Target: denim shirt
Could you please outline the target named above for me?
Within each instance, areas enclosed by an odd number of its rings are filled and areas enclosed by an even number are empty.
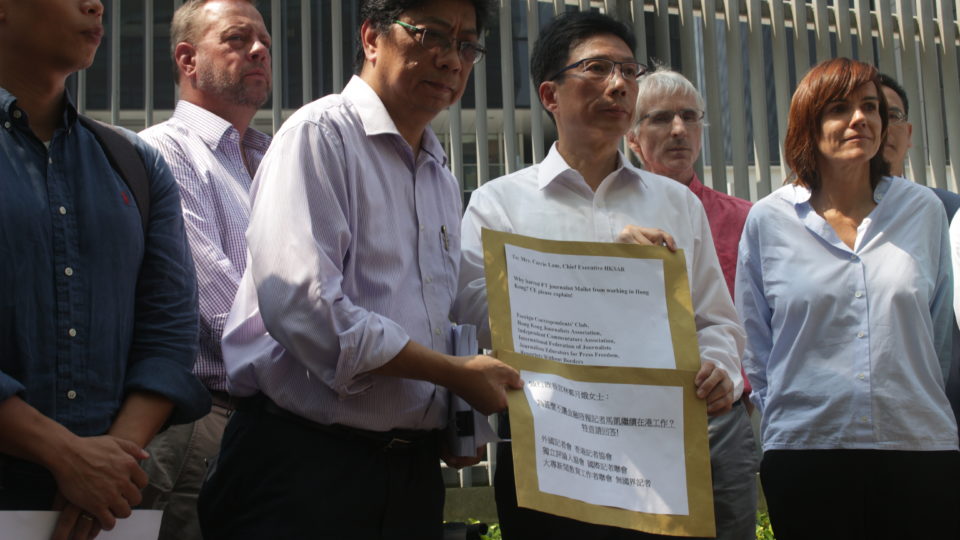
[[[0,402],[16,395],[81,437],[105,433],[113,422],[127,393],[144,390],[165,396],[176,404],[170,422],[187,422],[202,416],[210,407],[209,395],[190,371],[196,356],[198,323],[194,269],[184,231],[178,190],[167,166],[158,153],[134,135],[129,135],[144,161],[150,181],[151,211],[145,236],[136,203],[121,177],[114,171],[94,135],[77,122],[77,111],[66,95],[61,123],[47,147],[30,130],[25,112],[17,107],[15,97],[0,87]]]

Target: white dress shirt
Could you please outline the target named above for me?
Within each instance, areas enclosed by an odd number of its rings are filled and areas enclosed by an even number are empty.
[[[595,193],[578,172],[569,167],[554,145],[541,163],[487,183],[474,191],[463,219],[462,232],[461,290],[455,312],[459,321],[482,325],[481,340],[489,344],[481,235],[482,228],[553,240],[613,242],[626,225],[659,228],[674,236],[679,248],[684,250],[694,309],[701,362],[711,362],[726,371],[734,385],[734,398],[739,400],[743,383],[739,361],[744,342],[744,335],[722,274],[703,207],[695,195],[685,186],[670,179],[634,168],[619,155],[622,166],[603,179]]]
[[[221,341],[224,326],[245,268],[247,251],[245,236],[249,215],[249,191],[252,179],[244,160],[245,153],[251,170],[256,171],[270,142],[270,136],[250,128],[246,130],[243,140],[230,122],[195,104],[180,100],[170,120],[151,127],[140,133],[141,137],[159,150],[171,169],[180,189],[185,227],[196,267],[200,321],[199,351],[193,371],[209,390],[226,391],[226,373],[222,362]]]
[[[341,94],[328,96],[303,107],[284,123],[262,162],[252,189],[252,207],[247,239],[251,257],[226,327],[223,348],[231,393],[245,396],[261,391],[280,406],[313,421],[383,431],[395,428],[432,429],[446,425],[447,390],[427,382],[368,373],[390,361],[411,339],[442,353],[450,353],[450,312],[455,296],[459,254],[460,192],[437,137],[427,128],[417,158],[402,138],[377,94],[361,79],[354,77]]]
[[[761,430],[764,449],[798,449],[957,450],[957,426],[943,389],[950,360],[952,277],[946,218],[942,205],[930,190],[901,178],[883,178],[873,192],[877,205],[859,226],[853,249],[840,240],[833,228],[810,206],[810,190],[796,185],[784,186],[756,204],[749,214],[740,246],[736,287],[737,305],[749,338],[743,362],[754,389],[751,397],[763,415]]]

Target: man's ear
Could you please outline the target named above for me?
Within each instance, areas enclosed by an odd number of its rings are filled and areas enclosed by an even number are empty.
[[[182,77],[181,84],[185,81],[194,81],[196,77],[196,47],[188,42],[179,42],[174,49],[174,59],[181,77]]]
[[[379,47],[377,39],[381,34],[372,21],[368,19],[363,22],[360,32],[361,45],[363,49],[366,61],[372,64],[376,63]]]
[[[912,148],[912,131],[913,131],[912,127],[912,123],[906,121],[905,126],[908,134],[907,145],[907,149]]]
[[[557,83],[553,81],[545,81],[540,84],[538,90],[539,98],[545,109],[555,116],[558,106]]]

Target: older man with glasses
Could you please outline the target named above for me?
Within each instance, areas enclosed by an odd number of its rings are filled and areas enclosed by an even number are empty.
[[[357,72],[340,94],[327,96],[300,109],[281,127],[261,163],[251,190],[247,266],[224,332],[223,349],[230,393],[244,398],[226,427],[218,464],[200,494],[199,509],[204,538],[230,540],[275,538],[400,539],[442,539],[444,488],[440,468],[441,446],[437,431],[447,424],[448,388],[487,414],[506,407],[506,387],[521,387],[518,371],[488,356],[453,357],[451,310],[457,292],[461,195],[440,142],[429,126],[436,115],[460,99],[474,64],[482,58],[483,48],[478,42],[491,4],[488,0],[366,0],[361,3]]]
[[[700,93],[683,75],[661,66],[640,78],[637,95],[636,122],[628,136],[628,144],[646,169],[674,180],[688,187],[704,206],[714,245],[729,293],[733,296],[739,241],[750,206],[749,202],[712,189],[702,184],[693,167],[700,154],[704,115],[704,101]],[[755,476],[758,465],[753,432],[749,422],[750,403],[747,397],[752,389],[744,374],[744,394],[730,413],[712,418],[709,427],[712,466],[717,505],[718,538],[753,538],[757,491]]]
[[[635,38],[624,24],[600,13],[580,12],[563,15],[544,28],[534,48],[530,69],[541,103],[557,124],[558,139],[544,161],[479,187],[473,194],[463,221],[461,293],[457,306],[460,320],[482,324],[487,318],[480,229],[486,228],[548,239],[665,245],[685,251],[695,314],[701,367],[694,379],[698,397],[705,401],[713,422],[731,416],[729,412],[742,393],[739,355],[745,340],[716,257],[703,207],[689,190],[667,178],[634,168],[618,149],[632,123],[639,78],[647,69],[634,58]],[[497,507],[505,539],[561,539],[621,540],[655,537],[635,531],[592,524],[518,507],[510,445],[500,444],[495,482]],[[746,538],[729,532],[734,529],[729,516],[730,487],[715,483],[717,524],[722,538]],[[752,443],[724,430],[711,440],[715,446],[719,438],[743,445],[744,452],[752,452]],[[754,511],[751,506],[736,524],[736,530],[753,530]],[[717,469],[730,470],[730,463],[716,463],[714,474],[718,477]],[[749,485],[755,482],[751,471],[745,471],[743,480]]]

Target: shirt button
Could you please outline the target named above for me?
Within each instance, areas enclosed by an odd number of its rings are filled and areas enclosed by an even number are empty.
[[[66,215],[67,211],[67,210],[64,206],[60,206],[58,210],[61,215]]]
[[[857,335],[858,338],[863,338],[865,335],[865,333],[861,331],[862,332],[858,332]]]
[[[425,225],[420,225],[420,231],[424,231],[425,229]]]
[[[52,165],[53,164],[53,160],[52,157],[50,158],[48,158],[48,163]]]
[[[857,298],[861,298],[863,296],[863,292],[861,291],[856,291],[855,293],[855,297]]]
[[[72,328],[71,327],[68,331],[68,335],[71,337],[76,337],[77,333],[76,329]]]
[[[74,400],[77,396],[77,392],[73,390],[69,390],[66,395],[69,400]]]
[[[865,375],[863,373],[859,373],[857,377],[858,379],[863,380],[865,379]]]
[[[20,119],[22,116],[22,114],[20,110],[14,110],[12,114],[12,116],[16,119]]]
[[[863,416],[859,419],[863,422],[868,422],[869,420],[867,416]]]
[[[72,268],[70,267],[66,267],[64,270],[64,274],[69,277],[70,276],[72,276],[74,272]]]
[[[432,278],[430,277],[426,277],[425,282],[429,284],[432,283]]]
[[[435,334],[439,336],[441,333],[441,329],[439,328],[435,328]]]
[[[858,258],[857,257],[855,254],[851,254],[850,256],[850,260],[853,261],[854,261]]]
[[[12,128],[12,124],[8,121],[5,121],[3,125],[4,125],[4,128],[9,130],[10,129]]]

